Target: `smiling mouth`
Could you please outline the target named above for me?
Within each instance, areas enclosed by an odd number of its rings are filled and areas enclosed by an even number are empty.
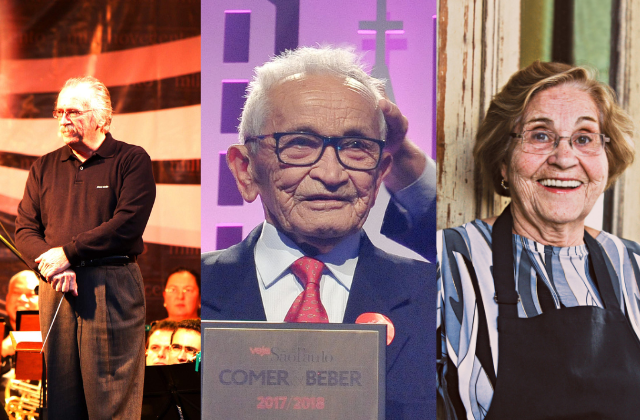
[[[542,185],[546,187],[565,189],[575,189],[584,184],[581,181],[573,180],[546,179],[543,179],[538,181]]]

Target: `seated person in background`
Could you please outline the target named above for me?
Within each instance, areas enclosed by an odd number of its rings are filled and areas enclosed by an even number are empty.
[[[171,337],[171,350],[169,360],[169,364],[175,364],[191,362],[195,361],[196,356],[201,350],[201,324],[200,319],[187,319],[178,323]]]
[[[167,320],[161,320],[153,324],[149,332],[146,349],[146,365],[165,365],[169,364],[169,357],[171,350],[171,338],[176,329],[178,322]]]
[[[188,319],[199,318],[200,302],[200,274],[193,270],[183,267],[177,267],[169,275],[165,283],[165,288],[163,292],[164,306],[168,314],[167,320],[176,321],[176,322]]]
[[[384,178],[390,171],[393,151],[386,150],[388,134],[398,136],[385,117],[393,110],[396,121],[402,114],[383,97],[383,82],[366,74],[354,52],[345,49],[325,47],[288,51],[255,70],[255,76],[249,87],[239,129],[240,144],[232,145],[227,152],[228,163],[244,200],[251,203],[260,197],[266,219],[244,241],[226,250],[202,254],[202,275],[205,280],[202,298],[203,319],[283,322],[354,323],[360,314],[371,312],[386,315],[395,326],[396,336],[386,349],[386,419],[426,419],[430,412],[435,412],[435,403],[431,397],[431,378],[435,376],[435,352],[424,326],[435,324],[435,305],[429,305],[436,293],[434,265],[391,255],[375,247],[362,229]]]
[[[16,323],[17,311],[30,310],[38,310],[38,295],[34,292],[39,283],[37,276],[31,270],[24,270],[14,275],[9,281],[8,291],[6,297],[6,310],[8,318],[5,328],[5,336],[2,345],[2,357],[3,361],[2,374],[12,368],[11,364],[6,365],[5,360],[6,356],[12,356],[15,352],[8,332],[16,330]]]

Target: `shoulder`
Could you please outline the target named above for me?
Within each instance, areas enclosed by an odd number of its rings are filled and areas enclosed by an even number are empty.
[[[454,250],[460,252],[468,250],[478,247],[491,250],[491,244],[492,224],[496,219],[491,219],[483,220],[478,219],[460,226],[437,231],[438,253],[439,260],[443,250],[450,251]]]
[[[144,148],[140,146],[115,139],[109,132],[108,134],[107,141],[113,142],[113,149],[116,156],[120,158],[133,157],[141,157],[145,158],[150,159],[149,155]]]
[[[604,231],[600,231],[595,238],[600,244],[604,249],[607,254],[611,257],[611,254],[614,253],[614,250],[630,252],[636,254],[640,259],[640,244],[634,241],[621,238],[617,236]]]
[[[369,271],[370,275],[386,279],[386,283],[393,284],[395,288],[400,282],[411,283],[419,283],[421,284],[430,283],[433,278],[435,280],[436,265],[429,262],[416,260],[387,253],[381,249],[374,246],[365,235],[361,247],[358,265],[364,270]]]
[[[62,161],[66,157],[70,154],[70,150],[68,146],[65,145],[61,147],[43,155],[42,155],[35,160],[32,167],[39,167],[53,163]]]
[[[29,176],[30,178],[41,179],[48,174],[56,171],[56,169],[62,165],[63,161],[70,153],[69,147],[65,145],[55,150],[40,156],[34,160],[30,167]]]
[[[247,259],[253,258],[253,250],[261,231],[262,224],[253,230],[243,241],[226,249],[202,253],[201,256],[201,263],[202,277],[210,273],[215,269],[226,266],[232,266],[246,263]]]

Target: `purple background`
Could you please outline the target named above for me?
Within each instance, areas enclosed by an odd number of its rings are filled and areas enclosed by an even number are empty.
[[[355,2],[340,0],[222,0],[210,1],[204,0],[202,4],[202,243],[202,252],[223,248],[235,242],[246,235],[264,219],[260,202],[238,204],[238,194],[226,168],[222,165],[224,153],[229,145],[237,142],[237,134],[231,130],[242,103],[237,89],[252,77],[254,67],[262,64],[277,52],[298,45],[334,44],[355,46],[357,52],[366,52],[365,60],[371,68],[375,61],[376,34],[372,33],[358,33],[360,21],[376,21],[377,5],[385,0],[362,0]],[[435,26],[436,0],[386,0],[387,21],[402,21],[403,33],[387,33],[385,56],[395,100],[410,122],[409,137],[433,157],[435,150],[434,126],[435,80]],[[382,191],[365,227],[374,244],[391,252],[407,255],[415,255],[380,236],[378,231],[388,198],[386,191]]]

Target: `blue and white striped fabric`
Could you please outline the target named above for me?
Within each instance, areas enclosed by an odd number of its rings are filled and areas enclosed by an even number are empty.
[[[498,367],[498,334],[497,327],[498,305],[493,299],[495,292],[492,274],[491,226],[479,219],[459,227],[439,231],[437,237],[438,267],[438,325],[441,349],[441,356],[438,361],[438,393],[444,399],[446,419],[483,419],[488,411],[493,394],[493,388],[476,355],[476,346],[479,321],[477,299],[481,298],[486,313],[493,364]],[[545,246],[518,235],[514,235],[514,256],[516,289],[521,296],[518,311],[520,317],[533,317],[542,313],[538,290],[544,284],[549,291],[556,308],[579,306],[602,306],[601,299],[589,273],[587,246],[563,247]],[[602,231],[596,239],[604,249],[607,263],[623,312],[627,314],[636,333],[640,338],[640,295],[638,283],[640,279],[640,246],[635,242],[624,240]],[[480,296],[475,295],[468,266],[473,266],[479,284]],[[445,376],[447,372],[457,375],[457,385],[447,383]]]

